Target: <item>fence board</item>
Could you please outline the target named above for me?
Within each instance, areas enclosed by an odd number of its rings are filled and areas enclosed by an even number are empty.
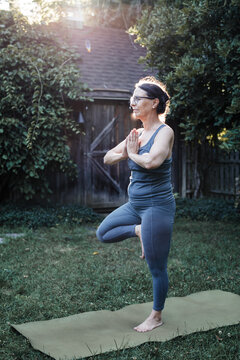
[[[187,144],[184,151],[184,144],[182,150],[182,186],[180,194],[183,197],[187,196],[192,197],[197,191],[199,179],[204,166],[208,163],[207,177],[201,177],[201,195],[206,196],[215,196],[222,197],[226,199],[235,199],[240,196],[240,180],[239,182],[240,165],[239,152],[235,152],[227,153],[218,149],[212,148],[206,145],[204,149],[202,145],[198,150],[200,153],[198,158],[196,150],[192,144],[190,145]]]

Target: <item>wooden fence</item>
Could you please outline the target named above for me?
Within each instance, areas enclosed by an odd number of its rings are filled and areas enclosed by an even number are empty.
[[[181,147],[181,184],[180,195],[183,197],[197,197],[202,195],[207,196],[221,197],[227,199],[238,199],[240,196],[240,163],[239,152],[235,151],[228,153],[219,149],[206,146],[200,146],[186,145],[182,142]]]

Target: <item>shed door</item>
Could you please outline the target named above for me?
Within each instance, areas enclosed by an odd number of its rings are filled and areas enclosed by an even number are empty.
[[[125,138],[129,132],[131,127],[130,115],[127,102],[118,103],[111,102],[103,104],[99,101],[89,105],[84,112],[85,124],[85,129],[86,133],[85,138],[84,161],[85,163],[84,167],[85,171],[84,177],[85,189],[85,205],[95,208],[106,208],[119,206],[127,201],[127,189],[130,173],[128,168],[127,161],[122,161],[118,164],[110,166],[103,163],[103,157],[108,150],[115,146]]]

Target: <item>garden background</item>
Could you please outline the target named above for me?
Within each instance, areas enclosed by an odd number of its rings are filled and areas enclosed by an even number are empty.
[[[125,199],[128,174],[124,168],[106,169],[101,162],[106,147],[122,135],[119,131],[119,119],[124,119],[125,132],[130,128],[130,114],[127,108],[130,90],[121,88],[119,94],[112,97],[98,98],[85,79],[86,72],[81,73],[81,56],[75,44],[63,38],[63,33],[71,34],[81,31],[77,26],[104,29],[111,35],[123,32],[145,51],[140,63],[165,82],[171,96],[171,111],[167,121],[174,129],[176,137],[173,170],[173,185],[177,203],[177,213],[169,264],[170,286],[168,296],[184,296],[201,290],[218,289],[239,293],[239,161],[240,139],[239,114],[240,110],[239,59],[240,46],[239,31],[240,5],[238,0],[212,1],[128,1],[86,1],[78,2],[37,0],[32,9],[16,1],[1,1],[0,26],[0,177],[1,323],[1,354],[4,359],[47,359],[48,357],[33,350],[25,339],[10,329],[9,322],[17,323],[61,317],[81,312],[104,309],[116,310],[128,304],[151,301],[151,281],[146,265],[139,257],[140,246],[135,239],[106,247],[96,241],[95,231],[103,216],[100,212],[107,212]],[[97,359],[236,359],[240,353],[237,341],[239,326],[231,326],[175,339],[161,344],[148,343],[134,348],[91,357]],[[85,131],[86,105],[96,117],[96,124],[101,128],[102,116],[106,116],[104,126],[110,125],[103,148],[95,147],[85,160],[77,161],[74,144],[84,143],[83,153],[94,140]],[[85,46],[88,52],[91,43],[85,42]],[[116,108],[120,110],[118,117],[114,117]]]

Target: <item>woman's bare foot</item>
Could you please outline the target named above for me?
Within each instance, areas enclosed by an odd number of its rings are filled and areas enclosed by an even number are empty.
[[[149,317],[142,323],[133,329],[136,330],[138,332],[145,332],[153,330],[153,329],[162,325],[163,325],[163,323],[161,319],[161,311],[157,311],[153,310],[152,311]]]
[[[145,257],[143,245],[142,241],[141,232],[141,225],[136,225],[135,230],[136,235],[139,237],[141,243],[141,247],[142,253],[140,257],[142,259],[146,258]]]

